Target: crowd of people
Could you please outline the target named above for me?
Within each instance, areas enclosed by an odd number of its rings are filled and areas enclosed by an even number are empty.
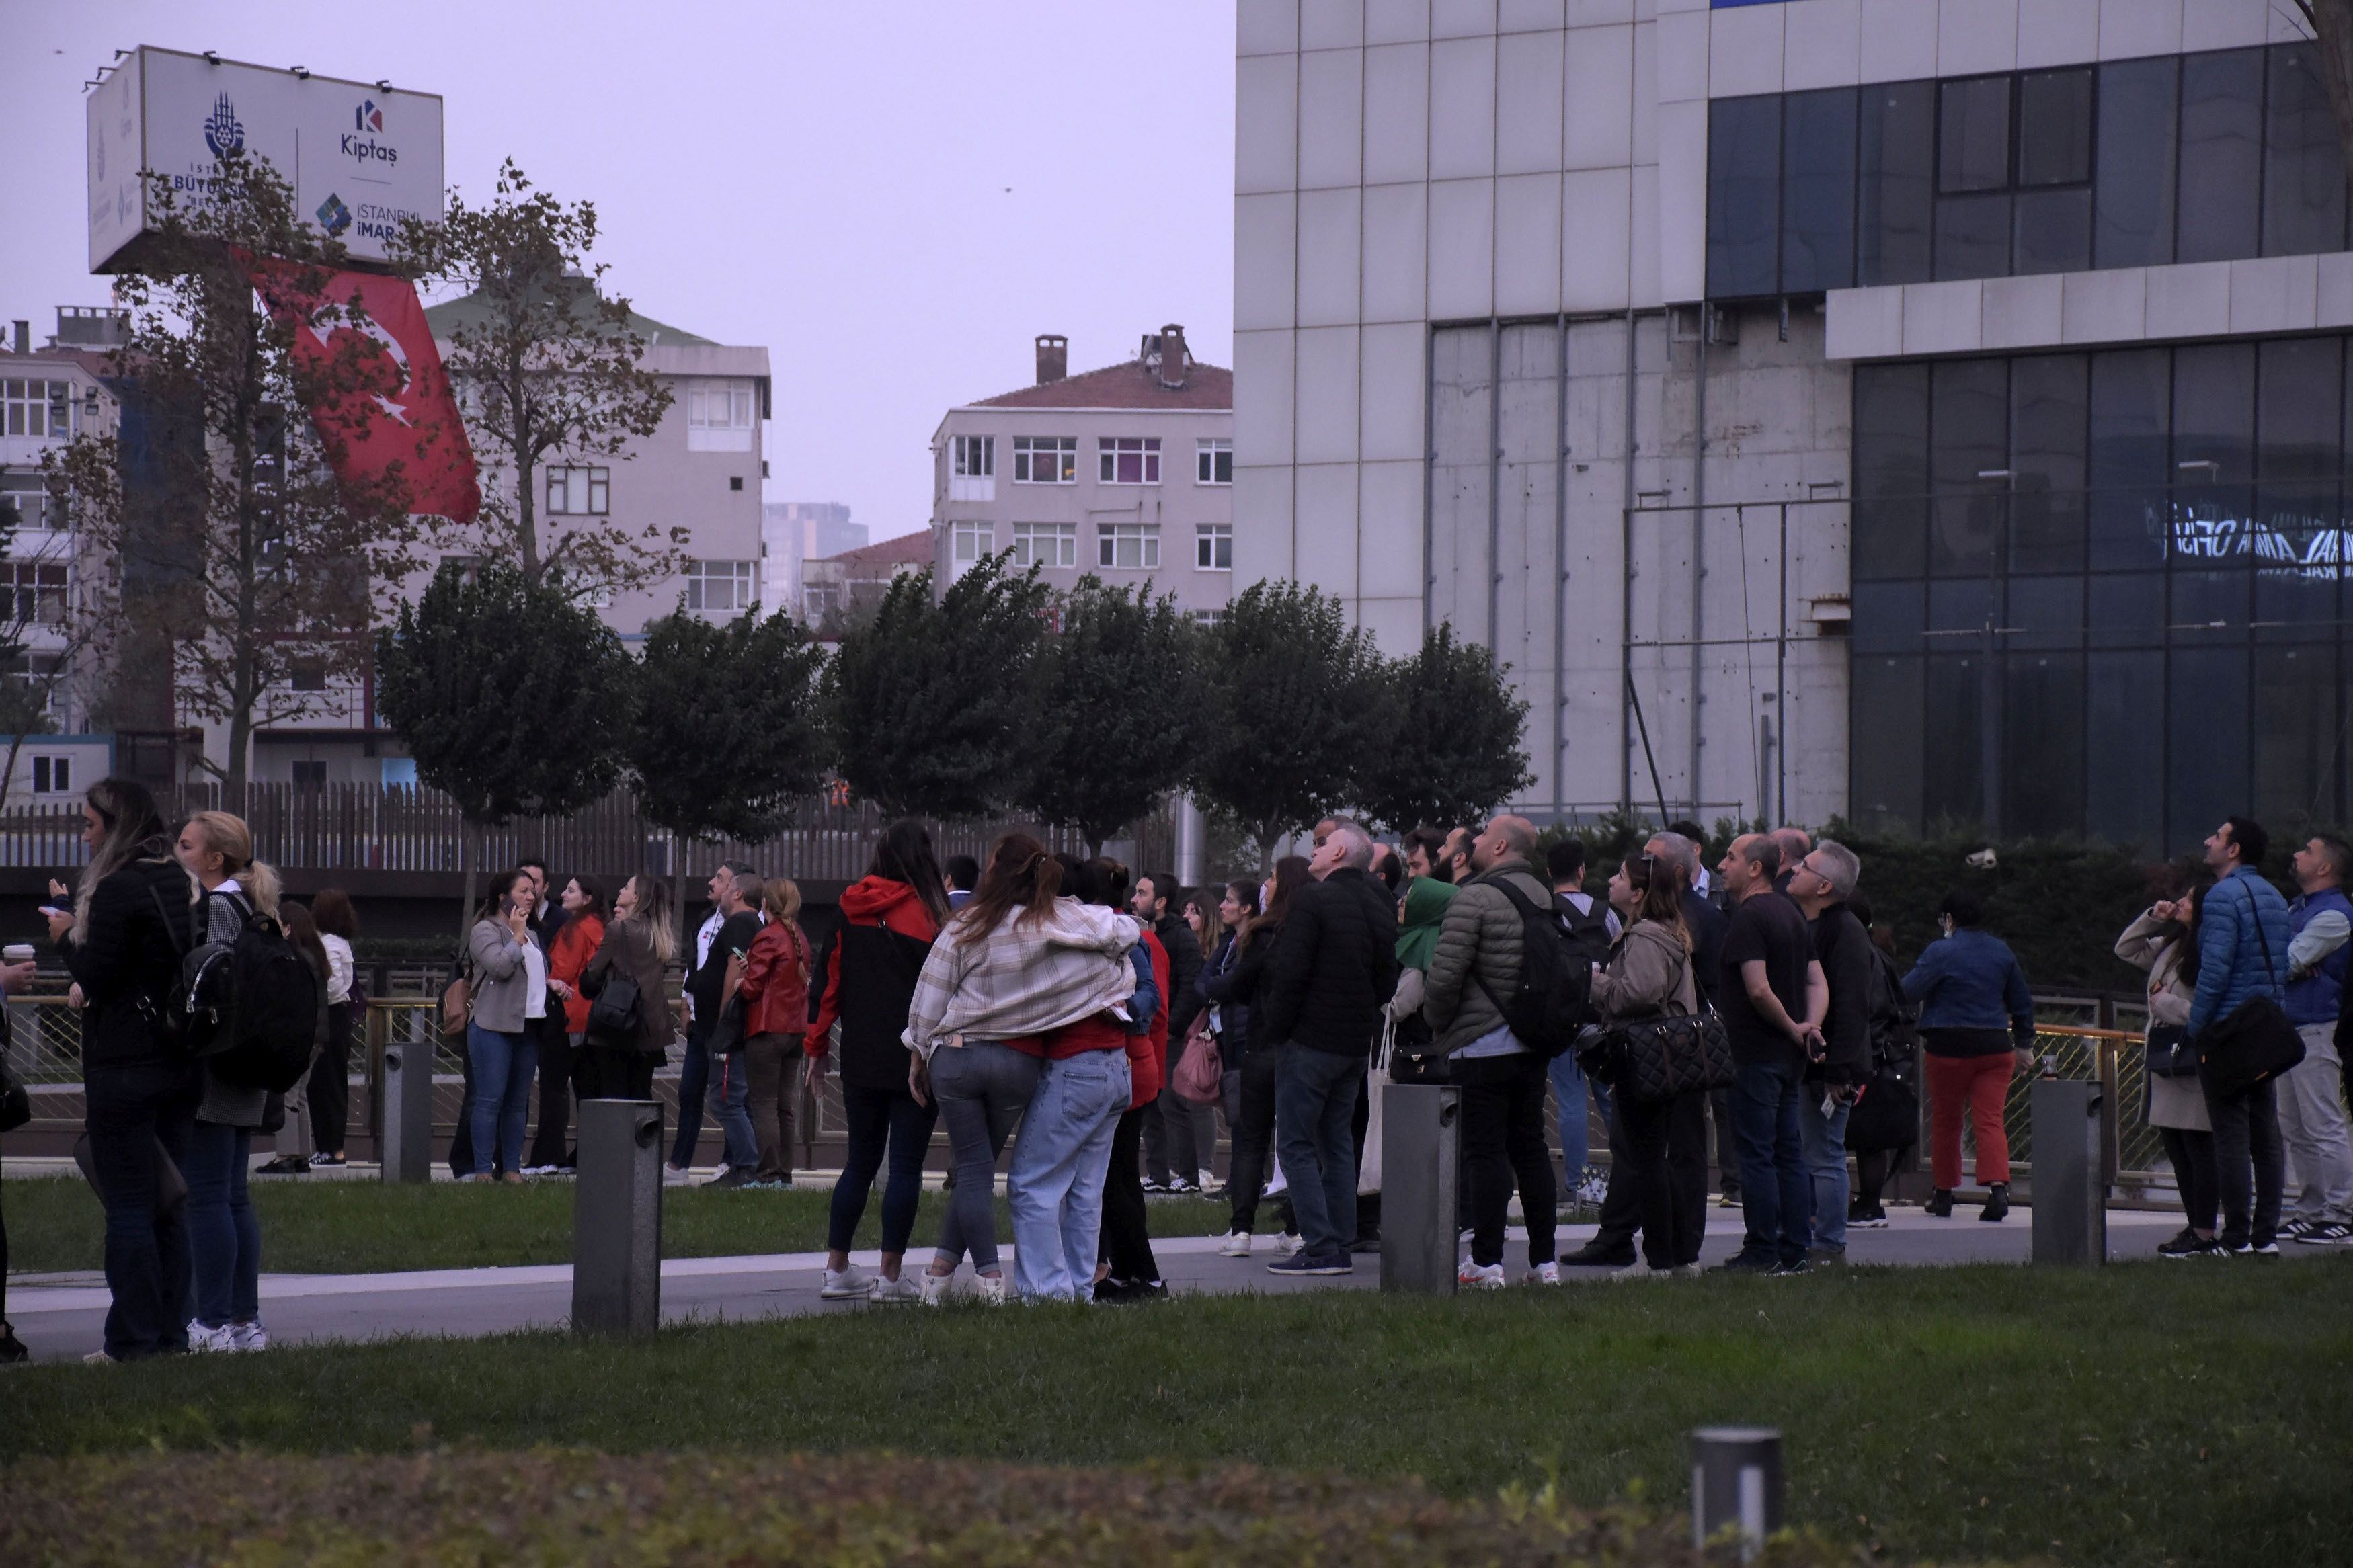
[[[1954,1214],[1968,1132],[1984,1222],[2010,1213],[2005,1109],[2014,1076],[2033,1067],[2034,1010],[2022,967],[1965,889],[1942,900],[1939,936],[1905,973],[1869,908],[1855,852],[1793,827],[1738,835],[1711,869],[1695,824],[1655,832],[1592,893],[1582,843],[1505,814],[1479,827],[1419,828],[1390,846],[1345,817],[1318,824],[1311,855],[1278,858],[1269,876],[1193,891],[1107,858],[1058,854],[1019,831],[943,868],[920,822],[888,826],[821,953],[802,928],[799,889],[733,862],[708,879],[711,912],[682,952],[665,885],[642,874],[616,889],[529,860],[492,879],[463,949],[465,1101],[449,1160],[459,1180],[514,1183],[570,1169],[575,1099],[646,1098],[683,1026],[679,1117],[667,1168],[685,1180],[708,1118],[721,1137],[720,1186],[788,1187],[797,1093],[839,1075],[847,1148],[830,1201],[825,1298],[941,1303],[965,1267],[984,1300],[1146,1301],[1167,1294],[1151,1245],[1147,1193],[1212,1193],[1229,1207],[1223,1255],[1249,1257],[1273,1206],[1272,1273],[1341,1276],[1378,1242],[1380,1168],[1367,1154],[1375,1091],[1386,1082],[1451,1083],[1461,1103],[1461,1286],[1502,1288],[1513,1196],[1526,1226],[1525,1283],[1558,1284],[1563,1261],[1647,1280],[1696,1274],[1706,1216],[1711,1121],[1725,1203],[1743,1210],[1743,1244],[1719,1270],[1786,1277],[1843,1260],[1849,1230],[1886,1225],[1883,1192],[1930,1106],[1931,1216]],[[86,795],[87,870],[48,917],[82,1014],[90,1176],[104,1203],[111,1310],[97,1360],[265,1347],[257,1296],[262,1242],[247,1188],[256,1133],[276,1134],[274,1173],[342,1163],[354,977],[351,900],[331,889],[307,908],[286,898],[240,819],[207,810],[168,830],[143,787],[109,778]],[[2258,824],[2232,816],[2206,844],[2207,878],[2152,904],[2116,944],[2148,978],[2147,1121],[2159,1130],[2188,1213],[2165,1258],[2276,1254],[2278,1241],[2353,1245],[2353,1174],[2336,1038],[2353,941],[2353,846],[2316,837],[2295,855],[2293,904],[2256,872],[2268,846]],[[192,948],[229,942],[264,916],[298,949],[318,982],[311,1069],[283,1094],[238,1086],[176,1048],[163,1021]],[[1533,1031],[1530,998],[1572,961],[1591,1042],[1641,1026],[1723,1048],[1704,1068],[1657,1083]],[[2291,1071],[2228,1085],[2199,1068],[2199,1040],[2265,999],[2283,1007],[2304,1049]],[[928,1145],[944,1121],[952,1174],[931,1258],[908,1273]],[[1599,1233],[1564,1260],[1556,1248],[1561,1174],[1600,1198]],[[853,1264],[850,1241],[881,1186],[880,1268]],[[1007,1144],[1013,1271],[1004,1268],[993,1201]],[[1585,1164],[1596,1110],[1613,1153],[1605,1182]],[[1220,1113],[1231,1142],[1227,1182],[1212,1171]],[[1544,1125],[1550,1089],[1565,1169],[1556,1173]],[[665,981],[674,962],[687,972],[675,1020]],[[2288,1154],[2300,1188],[2283,1215]]]

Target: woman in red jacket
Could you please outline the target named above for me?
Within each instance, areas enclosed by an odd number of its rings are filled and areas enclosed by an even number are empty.
[[[558,898],[565,914],[547,953],[547,983],[551,999],[560,1002],[568,1049],[562,1063],[542,1064],[543,1083],[552,1076],[558,1079],[554,1097],[543,1095],[540,1111],[544,1147],[562,1155],[554,1171],[576,1169],[576,1150],[566,1150],[564,1121],[568,1121],[584,1058],[588,1000],[579,990],[580,974],[602,944],[607,910],[600,886],[590,879],[575,877],[569,879]]]
[[[735,991],[744,999],[747,1104],[758,1152],[757,1167],[748,1187],[786,1188],[791,1185],[792,1100],[790,1063],[801,1056],[807,1026],[810,949],[797,919],[803,900],[796,883],[783,877],[765,881],[763,900],[766,921],[736,971]]]
[[[923,1157],[936,1121],[936,1102],[916,1100],[910,1089],[911,1054],[902,1041],[915,985],[933,942],[949,915],[945,889],[928,830],[921,823],[906,818],[890,825],[878,840],[870,873],[842,892],[842,923],[828,954],[824,993],[806,1041],[811,1092],[821,1089],[833,1026],[840,1025],[842,1053],[840,1071],[848,1140],[844,1171],[832,1194],[823,1299],[913,1302],[922,1299],[918,1281],[902,1279],[901,1265],[920,1205]],[[848,1251],[887,1149],[891,1172],[883,1198],[880,1279],[850,1264]]]

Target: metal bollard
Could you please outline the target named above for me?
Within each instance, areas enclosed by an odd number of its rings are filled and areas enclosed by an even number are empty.
[[[1457,1290],[1459,1090],[1443,1085],[1383,1085],[1381,1151],[1381,1289],[1388,1291],[1452,1295]]]
[[[385,1184],[423,1184],[431,1181],[435,1045],[430,1037],[387,1043],[383,1057],[383,1147],[379,1150],[380,1177]]]
[[[2096,1267],[2106,1262],[2105,1186],[2103,1175],[2104,1087],[2097,1081],[2042,1079],[2031,1085],[2031,1134],[2032,1142],[2031,1258],[2035,1263]]]
[[[576,1333],[650,1335],[659,1325],[662,1113],[657,1101],[590,1099],[579,1102],[579,1163],[575,1186],[573,1325]]]
[[[1694,1429],[1691,1435],[1693,1460],[1692,1500],[1694,1546],[1703,1546],[1727,1526],[1736,1527],[1743,1562],[1755,1558],[1768,1537],[1781,1527],[1784,1489],[1780,1435],[1777,1429],[1757,1427],[1713,1427]]]

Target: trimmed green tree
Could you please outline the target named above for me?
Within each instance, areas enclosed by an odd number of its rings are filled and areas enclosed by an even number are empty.
[[[764,840],[789,822],[796,803],[822,784],[828,759],[817,688],[824,656],[804,626],[780,612],[761,619],[749,613],[720,626],[681,608],[650,624],[637,668],[637,721],[624,744],[624,759],[642,815],[685,843],[720,838]],[[679,918],[685,921],[683,853],[673,861]]]
[[[1008,553],[982,559],[958,577],[935,603],[930,572],[904,574],[892,583],[870,624],[845,633],[824,678],[825,700],[840,775],[858,795],[873,799],[890,813],[969,819],[988,815],[1019,790],[1036,719],[1034,668],[1047,633],[1050,595],[1033,569],[1018,576],[1010,572]]]
[[[1423,824],[1449,825],[1476,821],[1534,780],[1522,743],[1529,704],[1515,697],[1489,648],[1456,640],[1450,623],[1428,629],[1416,655],[1387,663],[1382,669],[1383,737],[1363,758],[1355,793],[1357,804],[1372,820],[1399,833]]]
[[[1210,690],[1193,781],[1202,795],[1232,814],[1257,837],[1262,870],[1271,868],[1277,841],[1349,805],[1368,752],[1388,741],[1381,728],[1380,661],[1362,630],[1347,626],[1340,602],[1316,589],[1288,582],[1261,582],[1241,594],[1207,637]]]
[[[473,908],[482,832],[520,816],[566,816],[605,795],[618,777],[625,738],[632,730],[634,681],[618,638],[594,613],[551,588],[529,584],[518,567],[493,560],[469,571],[459,562],[444,563],[416,604],[402,603],[395,626],[378,632],[375,648],[378,710],[417,761],[419,781],[449,794],[470,830],[464,854],[466,920]]]
[[[1199,732],[1196,632],[1169,595],[1153,598],[1148,585],[1113,588],[1090,574],[1060,599],[1060,630],[1046,641],[1037,669],[1038,714],[1028,736],[1022,789],[1016,804],[1052,824],[1076,828],[1095,854],[1113,833],[1147,814],[1164,794],[1179,786],[1189,770],[1192,748]]]

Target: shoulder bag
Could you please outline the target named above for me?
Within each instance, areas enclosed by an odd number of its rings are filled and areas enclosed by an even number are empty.
[[[599,991],[591,1001],[586,1014],[586,1035],[601,1043],[625,1046],[633,1044],[641,1026],[642,1004],[637,981],[617,970],[607,974]]]
[[[2226,1099],[2290,1070],[2303,1060],[2306,1051],[2299,1033],[2270,992],[2273,963],[2259,909],[2249,895],[2249,918],[2253,921],[2264,958],[2265,990],[2247,999],[2224,1018],[2211,1024],[2195,1043],[2200,1076],[2207,1092],[2215,1099]]]
[[[2169,1078],[2196,1078],[2200,1070],[2198,1051],[2188,1037],[2185,1026],[2178,1024],[2152,1023],[2147,1031],[2145,1042],[2146,1071],[2155,1076]]]
[[[1170,1088],[1187,1103],[1201,1106],[1215,1106],[1222,1100],[1223,1062],[1221,1050],[1209,1021],[1208,1010],[1204,1008],[1192,1023],[1170,1077]]]
[[[1601,1069],[1606,1081],[1638,1102],[1655,1103],[1689,1092],[1729,1087],[1736,1077],[1725,1026],[1713,1007],[1704,1003],[1696,1013],[1682,1015],[1658,1014],[1606,1026],[1585,1052]]]

